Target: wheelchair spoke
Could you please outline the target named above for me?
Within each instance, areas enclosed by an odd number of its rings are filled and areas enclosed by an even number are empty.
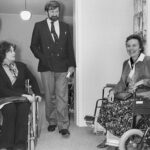
[[[141,143],[141,137],[138,135],[132,135],[126,142],[126,150],[143,150],[141,148],[142,148],[141,145],[142,141]],[[138,148],[140,147],[140,149]]]

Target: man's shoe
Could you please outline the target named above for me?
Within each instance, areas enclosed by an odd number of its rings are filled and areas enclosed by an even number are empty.
[[[63,135],[61,136],[68,137],[69,137],[70,133],[68,129],[62,129],[58,132],[61,134]]]
[[[55,131],[56,125],[49,125],[48,127],[48,131],[51,132]]]

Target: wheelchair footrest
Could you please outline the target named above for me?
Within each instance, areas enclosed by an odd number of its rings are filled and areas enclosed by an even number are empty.
[[[88,115],[84,117],[84,119],[86,122],[86,124],[91,125],[95,122],[94,121],[95,117],[93,116],[88,116]]]

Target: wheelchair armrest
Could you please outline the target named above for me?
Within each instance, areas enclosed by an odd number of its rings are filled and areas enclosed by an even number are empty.
[[[38,97],[40,96],[36,97],[36,101],[39,102],[43,101],[42,100],[42,97]]]
[[[105,90],[108,89],[110,90],[116,86],[116,84],[113,84],[109,83],[105,85],[103,89],[102,95],[102,99],[104,99],[105,95]]]
[[[105,87],[112,88],[113,88],[117,85],[115,84],[113,84],[109,83],[105,85]]]
[[[146,91],[144,92],[137,92],[136,95],[138,97],[149,99],[150,99],[150,91]]]
[[[38,96],[37,96],[33,93],[32,95],[34,99],[32,102],[33,103],[34,102],[38,103],[42,101],[42,97]]]

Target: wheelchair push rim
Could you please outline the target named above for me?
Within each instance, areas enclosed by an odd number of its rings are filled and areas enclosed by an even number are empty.
[[[119,145],[119,149],[122,150],[142,150],[143,146],[143,143],[142,138],[144,133],[140,130],[136,129],[131,129],[129,130],[123,134],[120,140]]]

